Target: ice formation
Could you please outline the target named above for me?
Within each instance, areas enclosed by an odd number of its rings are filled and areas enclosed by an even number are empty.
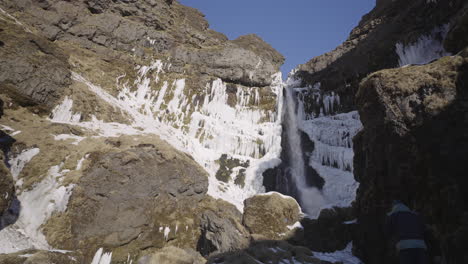
[[[75,122],[79,122],[80,118],[81,118],[81,114],[77,113],[78,114],[73,114],[72,110],[73,104],[73,100],[72,100],[66,96],[63,102],[59,105],[55,107],[52,111],[51,117],[54,122],[68,122],[72,123]]]
[[[92,264],[110,264],[112,259],[112,252],[105,253],[103,250],[103,248],[100,248],[95,254],[91,263]]]
[[[30,190],[25,190],[17,195],[17,197],[21,204],[21,211],[18,219],[14,224],[7,227],[0,231],[0,253],[11,253],[31,248],[47,250],[53,249],[47,243],[44,235],[42,234],[41,227],[52,214],[54,212],[62,212],[66,210],[68,200],[74,185],[63,186],[61,183],[63,177],[69,170],[62,170],[63,164],[51,167],[45,179],[38,183]],[[39,153],[38,149],[34,152],[23,152],[28,159],[35,153]],[[24,166],[24,164],[17,170],[18,175]]]
[[[322,91],[319,83],[311,87],[297,87],[301,84],[296,80],[288,80],[287,90],[289,91],[287,97],[289,119],[297,123],[297,128],[290,124],[287,133],[289,143],[298,146],[291,146],[294,164],[292,169],[297,176],[296,185],[300,195],[301,205],[310,218],[317,217],[321,209],[336,206],[344,207],[349,206],[354,201],[358,183],[354,180],[353,171],[353,160],[354,154],[352,149],[353,145],[352,138],[363,128],[357,111],[346,113],[337,114],[340,103],[339,95]],[[304,168],[301,151],[297,151],[300,147],[300,137],[297,131],[304,131],[314,143],[314,149],[305,164],[310,166],[326,181],[321,191],[310,187],[305,187],[306,177],[303,170],[297,168]],[[305,113],[305,95],[312,99],[312,104],[319,109],[318,113]],[[297,98],[297,108],[294,104],[293,98]],[[310,196],[305,198],[304,193]]]
[[[229,94],[227,84],[219,79],[207,83],[203,94],[193,94],[190,89],[186,89],[185,79],[179,79],[169,82],[163,76],[170,65],[158,60],[147,66],[137,67],[138,79],[132,84],[122,81],[124,76],[120,76],[117,80],[118,96],[113,96],[101,87],[93,84],[77,73],[72,74],[73,79],[84,84],[98,97],[131,118],[132,125],[104,122],[92,116],[90,121],[80,121],[82,114],[73,112],[73,100],[67,97],[60,105],[55,108],[50,121],[75,125],[92,130],[104,137],[110,137],[122,135],[157,134],[178,149],[192,155],[197,162],[207,170],[210,175],[208,192],[211,196],[229,201],[242,210],[244,200],[253,195],[264,191],[261,175],[263,171],[280,163],[281,141],[282,84],[281,72],[272,76],[274,80],[269,92],[276,96],[277,102],[275,109],[265,110],[260,107],[261,96],[258,89],[235,85],[236,94]],[[235,178],[226,183],[217,180],[215,176],[219,166],[217,161],[223,153],[244,162],[249,161],[249,166],[245,171],[245,185],[241,186],[234,183]],[[65,139],[65,135],[59,139]]]
[[[14,181],[18,183],[18,178],[25,165],[33,159],[36,155],[40,153],[40,149],[36,148],[32,148],[34,149],[25,150],[15,157],[9,160],[10,168]]]
[[[437,28],[432,31],[431,34],[422,36],[415,42],[406,46],[401,43],[396,43],[396,52],[399,57],[399,66],[402,67],[406,65],[415,64],[419,65],[428,63],[441,57],[451,55],[450,53],[446,52],[443,46],[443,41],[449,29],[449,24]]]
[[[303,156],[302,145],[299,128],[300,118],[297,114],[295,104],[293,87],[289,84],[286,88],[286,114],[289,121],[286,131],[288,139],[288,146],[289,160],[291,161],[290,168],[292,179],[297,191],[298,198],[300,201],[303,209],[308,215],[315,216],[324,203],[323,197],[318,189],[314,187],[308,187],[306,182],[305,163]]]

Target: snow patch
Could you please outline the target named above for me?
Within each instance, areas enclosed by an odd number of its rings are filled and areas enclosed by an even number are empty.
[[[17,197],[21,204],[21,209],[19,217],[15,224],[11,225],[0,231],[0,253],[9,253],[16,252],[20,250],[30,249],[51,250],[40,228],[52,214],[54,212],[61,212],[65,211],[74,185],[64,186],[61,185],[62,177],[69,170],[61,170],[63,164],[51,167],[45,179],[38,183],[30,190],[22,191]]]
[[[64,99],[64,101],[53,109],[51,114],[51,118],[53,122],[70,123],[79,122],[81,118],[81,114],[80,113],[74,114],[72,111],[73,104],[73,100],[69,98],[67,95]]]
[[[95,254],[91,263],[92,264],[110,264],[112,259],[112,252],[105,253],[101,247]]]
[[[54,140],[58,141],[63,140],[73,140],[74,142],[70,144],[77,145],[81,142],[81,141],[85,139],[85,137],[75,136],[77,135],[65,134],[54,135]]]
[[[39,154],[40,150],[39,148],[32,148],[34,149],[25,150],[22,152],[17,156],[10,159],[9,163],[11,167],[11,171],[14,181],[17,182],[19,176],[25,165],[29,162],[38,154]]]

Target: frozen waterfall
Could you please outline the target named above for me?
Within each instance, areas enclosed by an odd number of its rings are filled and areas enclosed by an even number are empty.
[[[285,116],[288,120],[288,124],[285,131],[288,140],[287,153],[289,161],[289,166],[288,171],[293,182],[289,183],[294,185],[296,191],[296,195],[302,207],[303,211],[312,217],[318,215],[320,209],[325,203],[324,198],[321,193],[317,188],[307,186],[305,165],[300,132],[298,127],[299,121],[298,112],[296,109],[294,90],[294,86],[287,82],[286,89],[286,95],[285,99],[286,101]]]

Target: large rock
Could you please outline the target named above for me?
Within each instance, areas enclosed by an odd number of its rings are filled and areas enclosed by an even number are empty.
[[[260,240],[274,240],[283,239],[291,236],[296,230],[297,225],[302,217],[302,213],[298,204],[294,198],[281,195],[281,194],[272,192],[272,193],[257,195],[247,199],[244,202],[244,208],[243,223],[255,239]]]
[[[466,219],[468,215],[467,194],[464,188],[468,183],[465,176],[467,171],[468,129],[468,61],[467,53],[463,52],[459,56],[445,57],[425,66],[413,66],[377,72],[371,75],[361,84],[357,98],[364,129],[355,139],[355,177],[360,183],[356,204],[358,219],[358,235],[355,240],[355,252],[367,263],[392,263],[395,252],[382,232],[386,214],[392,199],[400,199],[421,214],[436,239],[428,240],[431,255],[441,254],[446,263],[463,263],[468,260],[467,249],[468,228]]]
[[[205,197],[208,185],[207,173],[188,156],[175,150],[166,143],[159,141],[151,145],[139,146],[125,151],[102,154],[96,153],[92,155],[93,163],[77,184],[70,199],[67,212],[50,219],[45,229],[50,245],[73,250],[80,248],[88,249],[93,255],[98,247],[113,248],[123,247],[126,252],[135,254],[140,250],[151,247],[161,247],[173,239],[181,245],[195,247],[197,239],[198,226],[193,218],[197,213],[198,205]],[[121,257],[118,252],[114,252],[114,259]]]
[[[24,106],[39,105],[43,108],[52,108],[63,95],[68,87],[71,83],[70,77],[71,73],[67,60],[67,56],[55,45],[44,38],[32,33],[28,32],[20,25],[0,19],[0,93],[6,94],[15,99],[15,101]]]
[[[201,229],[202,234],[198,243],[197,248],[200,253],[205,256],[238,250],[248,247],[250,240],[250,235],[242,224],[242,215],[234,206],[227,203],[219,202],[219,207],[214,210],[207,210],[202,213],[200,221]]]
[[[303,228],[303,233],[289,240],[290,242],[296,244],[305,246],[314,251],[321,252],[333,252],[337,250],[343,250],[353,238],[353,230],[356,222],[352,213],[352,208],[340,208],[337,207],[329,209],[325,209],[321,211],[319,217],[315,219],[304,218],[301,222]]]

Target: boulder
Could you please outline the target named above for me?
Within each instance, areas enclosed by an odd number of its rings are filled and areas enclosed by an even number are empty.
[[[201,232],[202,234],[198,242],[197,249],[201,254],[205,256],[238,250],[248,247],[250,240],[250,236],[248,232],[242,224],[242,214],[232,205],[226,202],[219,201],[220,206],[215,209],[207,210],[203,212],[200,218]]]
[[[291,197],[284,196],[278,193],[272,192],[265,194],[257,195],[247,199],[244,202],[243,224],[249,231],[255,239],[266,240],[273,240],[284,239],[291,236],[296,231],[299,222],[303,216],[299,205],[295,199]]]
[[[188,156],[177,151],[164,142],[160,141],[150,145],[137,146],[131,149],[103,154],[96,153],[91,155],[93,163],[77,183],[70,198],[67,211],[50,219],[45,228],[48,241],[51,245],[72,250],[80,248],[88,252],[87,258],[91,257],[99,246],[108,249],[121,248],[122,256],[116,251],[113,255],[113,259],[126,258],[128,253],[137,254],[139,250],[151,247],[161,248],[173,239],[178,245],[195,248],[199,232],[195,217],[198,213],[199,205],[205,197],[208,185],[207,173]]]
[[[291,243],[305,246],[314,251],[323,252],[333,252],[337,250],[343,250],[353,238],[353,230],[356,222],[352,213],[352,208],[342,208],[334,207],[336,208],[323,209],[317,219],[304,218],[301,222],[304,232],[297,237],[290,239]]]

